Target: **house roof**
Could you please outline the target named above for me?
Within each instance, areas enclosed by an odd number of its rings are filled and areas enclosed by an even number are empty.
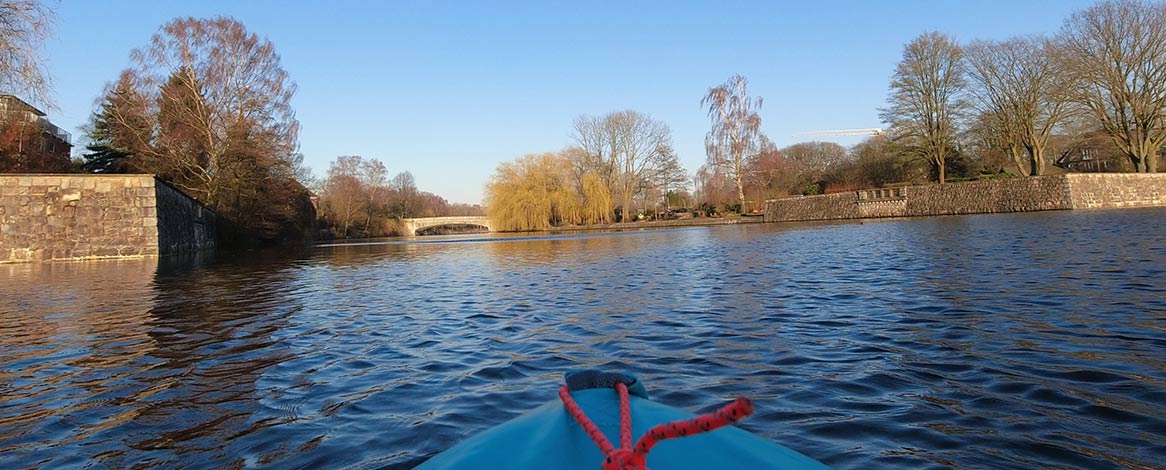
[[[0,94],[0,100],[7,99],[15,100],[32,111],[38,116],[43,117],[47,115],[47,114],[34,106],[14,95],[8,94]]]

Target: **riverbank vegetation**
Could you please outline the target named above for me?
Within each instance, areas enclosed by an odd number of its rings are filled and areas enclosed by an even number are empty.
[[[748,80],[738,74],[707,90],[700,103],[711,121],[705,139],[706,161],[689,180],[678,166],[666,125],[632,111],[576,120],[572,147],[556,153],[530,155],[499,166],[487,188],[488,211],[495,225],[510,230],[536,230],[552,226],[635,221],[643,214],[664,213],[677,206],[705,213],[761,211],[766,199],[910,184],[1034,176],[1071,171],[1157,171],[1166,141],[1166,4],[1131,0],[1111,0],[1096,5],[1067,17],[1060,31],[1052,36],[1021,36],[998,41],[976,40],[961,43],[941,32],[925,32],[904,46],[902,59],[893,70],[886,107],[879,112],[887,128],[870,130],[868,138],[850,148],[817,140],[779,147],[763,132],[762,97],[749,95]]]
[[[690,175],[677,157],[668,124],[633,109],[577,118],[570,126],[571,140],[563,151],[530,155],[499,165],[484,191],[489,214],[499,229],[528,230],[571,224],[625,223],[666,215],[679,208],[705,214],[760,211],[767,199],[876,187],[987,178],[1035,176],[1066,171],[1158,171],[1166,150],[1166,3],[1137,0],[1108,0],[1069,15],[1055,34],[960,42],[941,31],[925,32],[907,43],[891,75],[886,107],[879,112],[886,129],[872,129],[867,139],[850,148],[818,140],[779,147],[763,130],[762,97],[750,95],[746,77],[736,74],[706,90],[698,102],[709,119],[704,164]],[[314,178],[299,153],[299,123],[290,102],[297,89],[271,42],[251,32],[233,18],[178,18],[163,25],[146,46],[131,52],[131,64],[108,84],[86,130],[89,141],[81,162],[43,152],[44,145],[28,146],[39,128],[0,120],[0,172],[151,172],[266,240],[300,239],[324,232],[339,237],[394,234],[393,219],[479,213],[479,207],[452,204],[417,188],[409,171],[391,177],[379,161],[352,156],[338,157],[324,178]],[[7,21],[0,23],[0,87],[51,109],[51,85],[39,53],[50,33],[53,10],[36,0],[0,0]]]
[[[888,127],[849,149],[822,142],[801,143],[778,149],[761,133],[758,146],[745,139],[732,141],[749,148],[743,169],[735,170],[724,165],[723,146],[708,148],[709,163],[697,171],[695,182],[698,198],[706,206],[756,208],[766,199],[902,184],[1005,177],[1026,177],[1070,171],[1118,171],[1157,172],[1166,151],[1166,3],[1132,0],[1110,0],[1072,14],[1052,36],[1019,36],[998,41],[974,40],[961,44],[942,32],[925,32],[904,46],[903,57],[893,72],[887,107],[879,114]],[[710,109],[714,123],[708,139],[717,140],[725,133],[724,110]],[[713,97],[739,79],[735,78],[708,93]],[[746,129],[740,123],[727,129]]]
[[[596,172],[579,171],[588,157],[580,148],[571,148],[560,152],[524,156],[513,162],[502,163],[488,184],[486,191],[488,214],[496,229],[509,231],[544,230],[553,226],[608,223],[613,220],[612,209],[614,202],[611,189]]]
[[[67,153],[37,143],[47,124],[0,120],[0,172],[152,173],[213,209],[257,239],[270,242],[302,240],[316,236],[379,236],[393,234],[394,218],[481,213],[481,208],[449,203],[435,195],[418,190],[411,174],[405,171],[390,180],[380,161],[340,156],[323,179],[318,181],[304,164],[298,149],[299,123],[290,102],[298,88],[282,65],[274,45],[228,17],[207,19],[177,18],[162,26],[145,47],[130,52],[131,65],[108,84],[85,130],[89,141],[81,160],[70,161]],[[0,43],[6,52],[0,55],[0,86],[51,108],[48,82],[38,50],[48,36],[53,10],[34,0],[0,0],[7,21],[0,24]]]
[[[1088,136],[1103,135],[1109,139],[1108,147],[1128,162],[1112,168],[1156,173],[1166,138],[1166,3],[1131,0],[1110,0],[1072,14],[1054,36],[1020,36],[998,41],[975,40],[962,45],[940,32],[927,32],[907,44],[891,85],[891,96],[882,118],[891,125],[888,133],[895,141],[931,160],[943,183],[948,155],[964,154],[973,159],[992,153],[1005,155],[1016,175],[1033,176],[1048,173],[1050,152],[1064,166],[1083,146],[1078,142]]]
[[[297,153],[299,124],[289,103],[297,88],[281,65],[273,43],[250,32],[238,21],[222,17],[209,19],[179,18],[167,23],[151,38],[150,45],[131,52],[132,63],[107,89],[91,122],[89,153],[85,154],[84,167],[90,171],[153,173],[264,240],[293,240],[307,237],[315,217],[308,189],[298,181],[305,175],[301,155]]]
[[[667,197],[684,197],[689,179],[672,149],[671,132],[667,125],[637,111],[626,110],[599,116],[580,116],[573,124],[574,146],[556,153],[529,155],[500,165],[486,187],[485,198],[487,213],[497,230],[542,230],[552,226],[625,222],[642,219],[649,212],[668,205]]]
[[[439,196],[417,189],[413,175],[406,170],[390,178],[388,170],[382,161],[356,156],[340,156],[331,163],[325,177],[317,186],[319,195],[318,208],[324,237],[345,238],[377,237],[405,235],[400,229],[399,219],[406,218],[470,215],[484,215],[484,210],[480,206],[459,203],[451,204]]]

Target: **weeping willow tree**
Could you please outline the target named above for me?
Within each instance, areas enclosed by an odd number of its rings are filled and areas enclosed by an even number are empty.
[[[545,153],[525,156],[514,161],[501,164],[487,185],[485,198],[488,204],[487,213],[493,226],[502,231],[521,231],[544,230],[557,225],[589,223],[605,223],[611,220],[612,192],[597,175],[587,174],[577,183],[571,171],[571,162],[564,153]]]
[[[582,203],[581,223],[590,224],[605,224],[612,222],[612,209],[614,201],[610,188],[605,184],[600,176],[596,174],[584,174],[581,181]]]

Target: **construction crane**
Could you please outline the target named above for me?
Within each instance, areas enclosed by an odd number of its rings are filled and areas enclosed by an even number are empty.
[[[806,132],[792,135],[795,139],[808,137],[812,138],[821,137],[852,136],[876,136],[885,135],[885,130],[878,128],[866,128],[862,129],[851,129],[833,130]]]

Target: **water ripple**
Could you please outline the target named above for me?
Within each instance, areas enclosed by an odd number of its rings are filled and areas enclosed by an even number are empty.
[[[0,459],[9,467],[319,467],[408,468],[471,435],[553,399],[563,371],[586,367],[627,369],[643,377],[658,401],[701,412],[739,394],[755,397],[760,411],[741,426],[838,467],[1156,468],[1166,456],[1166,281],[1166,212],[1158,209],[937,218],[858,224],[762,225],[551,237],[441,238],[437,242],[336,244],[301,253],[257,253],[213,259],[0,265],[0,346]]]

